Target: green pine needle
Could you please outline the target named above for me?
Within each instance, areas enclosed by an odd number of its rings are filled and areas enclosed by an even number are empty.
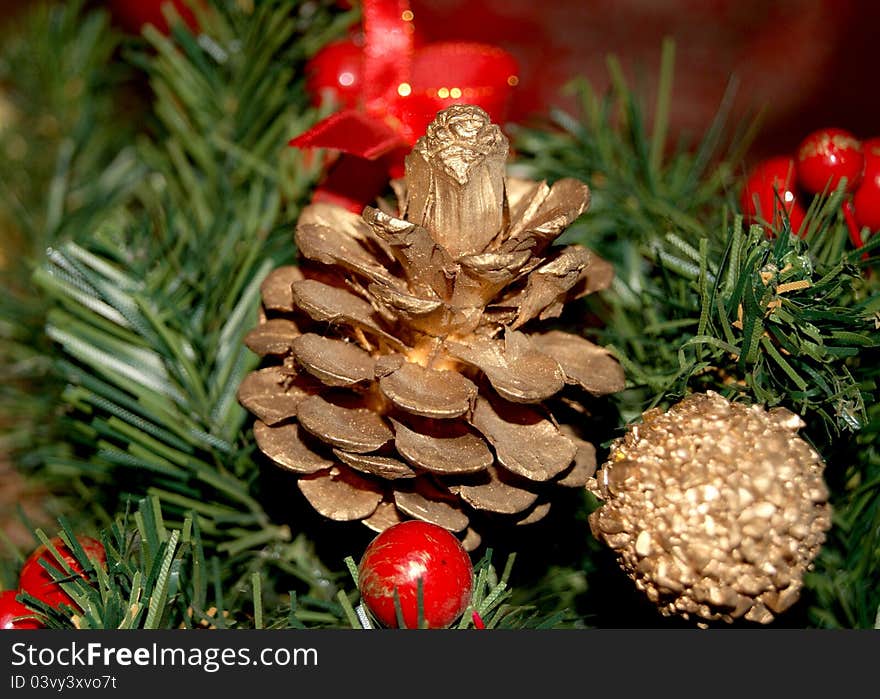
[[[73,552],[88,574],[54,573],[79,608],[53,609],[25,594],[22,598],[48,626],[60,628],[357,628],[356,592],[346,592],[345,566],[357,586],[351,539],[339,544],[284,508],[260,467],[246,411],[236,402],[237,387],[258,362],[242,341],[257,319],[260,284],[271,269],[296,260],[291,227],[319,177],[321,162],[285,145],[323,115],[311,106],[303,84],[305,62],[356,18],[329,2],[219,3],[199,20],[205,32],[196,38],[181,24],[167,37],[151,29],[142,37],[120,37],[103,12],[84,2],[40,4],[0,51],[0,78],[18,116],[0,136],[8,160],[0,164],[0,224],[4,253],[22,264],[2,266],[0,307],[2,442],[21,471],[54,494],[46,504],[62,514],[62,534],[72,545],[77,531],[99,529],[107,554],[107,569],[96,569]],[[575,87],[581,110],[514,133],[517,170],[549,180],[571,175],[590,184],[591,210],[565,234],[611,261],[617,273],[611,289],[574,306],[558,321],[603,343],[619,358],[628,378],[627,389],[613,399],[623,422],[634,420],[648,407],[669,405],[690,391],[712,389],[737,399],[788,407],[805,418],[805,434],[827,459],[835,525],[806,583],[803,625],[873,629],[880,614],[880,480],[877,331],[880,313],[876,266],[880,235],[853,251],[841,213],[842,187],[811,202],[805,238],[792,237],[785,221],[772,236],[745,226],[736,205],[743,160],[760,121],[728,124],[735,80],[700,142],[669,144],[675,49],[669,40],[661,46],[661,68],[651,122],[615,57],[607,61],[613,89],[601,96],[584,80]],[[512,586],[513,554],[499,576],[488,552],[475,567],[475,598],[458,627],[471,629],[476,611],[489,629],[583,626],[605,609],[594,583],[607,572],[596,548],[588,545],[563,566],[549,561],[526,590]],[[16,550],[1,570],[10,581],[24,554]]]
[[[689,392],[711,389],[734,399],[788,408],[805,418],[805,435],[827,459],[836,524],[818,562],[819,573],[808,575],[811,620],[821,626],[873,626],[880,601],[880,568],[876,540],[880,493],[876,479],[878,422],[877,415],[880,287],[875,269],[880,236],[875,236],[860,250],[852,249],[841,207],[844,185],[811,201],[803,239],[793,236],[786,221],[768,237],[759,225],[746,230],[736,202],[743,171],[741,161],[758,122],[725,136],[729,96],[721,106],[718,117],[695,149],[670,148],[665,142],[666,115],[670,102],[672,47],[664,45],[654,132],[649,143],[638,98],[626,85],[617,61],[609,60],[613,89],[601,97],[585,82],[575,88],[580,98],[580,116],[556,113],[552,122],[515,133],[520,165],[531,176],[553,180],[570,175],[590,184],[593,196],[590,209],[566,236],[588,246],[613,263],[617,274],[610,290],[591,299],[564,320],[607,345],[625,368],[628,388],[615,398],[626,422],[635,421],[646,408],[671,405]],[[582,323],[589,312],[600,322]]]

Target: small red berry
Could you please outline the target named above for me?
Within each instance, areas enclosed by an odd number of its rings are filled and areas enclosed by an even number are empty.
[[[0,592],[0,630],[28,630],[44,628],[43,624],[34,619],[23,619],[15,622],[16,617],[31,615],[34,613],[15,598],[19,592],[12,590]]]
[[[866,227],[872,231],[880,231],[880,136],[863,142],[865,162],[863,179],[853,196],[854,213],[856,221],[860,227]]]
[[[851,192],[858,186],[864,167],[863,145],[853,134],[846,130],[837,128],[828,128],[814,131],[803,140],[797,150],[797,180],[800,187],[813,194],[817,194],[826,190],[833,191],[844,177],[847,179],[846,189]]]
[[[307,64],[306,71],[307,77],[306,86],[314,105],[320,105],[329,97],[345,108],[357,108],[363,89],[363,48],[350,38],[326,44]]]
[[[408,520],[392,526],[382,532],[367,546],[358,568],[360,594],[365,605],[381,624],[389,628],[398,628],[394,599],[395,588],[398,594],[405,627],[412,629],[418,627],[418,584],[421,579],[423,602],[422,608],[425,625],[430,628],[447,628],[462,615],[470,602],[473,590],[473,570],[470,557],[458,539],[450,532],[434,524],[416,520]]]
[[[62,603],[75,606],[71,598],[40,564],[39,560],[45,560],[58,570],[64,570],[58,563],[52,553],[45,545],[40,545],[28,558],[22,566],[19,579],[20,588],[53,607],[57,607]],[[106,562],[106,555],[103,545],[93,538],[82,536],[77,539],[89,558],[95,563],[103,566]],[[83,574],[83,569],[76,561],[72,553],[60,537],[54,537],[51,541],[66,563],[75,573]]]
[[[741,194],[741,207],[748,223],[759,223],[777,230],[781,228],[781,216],[783,209],[789,218],[792,231],[798,233],[805,217],[805,211],[799,200],[799,196],[794,182],[795,176],[795,160],[786,156],[777,156],[765,160],[757,164],[749,174]]]

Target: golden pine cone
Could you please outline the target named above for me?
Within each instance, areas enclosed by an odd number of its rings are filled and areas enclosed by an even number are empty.
[[[441,111],[406,159],[406,177],[393,183],[399,211],[367,207],[361,217],[335,205],[315,202],[302,212],[294,233],[302,264],[275,269],[262,284],[262,322],[246,336],[246,345],[264,358],[264,366],[248,375],[239,389],[239,401],[257,417],[254,428],[257,445],[274,463],[297,474],[300,491],[319,513],[334,520],[359,520],[377,532],[407,517],[433,522],[458,534],[470,549],[480,544],[477,521],[482,513],[524,525],[546,515],[554,487],[583,487],[596,468],[595,448],[549,410],[551,397],[578,407],[574,390],[597,396],[623,389],[622,367],[607,351],[578,335],[541,327],[542,322],[559,316],[566,301],[609,286],[613,273],[609,264],[578,245],[549,245],[589,204],[589,189],[571,178],[550,185],[506,178],[507,139],[478,106],[457,105]]]
[[[810,569],[832,521],[821,456],[796,433],[804,424],[800,418],[782,407],[767,411],[762,406],[733,403],[711,391],[688,396],[665,413],[658,409],[646,412],[642,421],[613,443],[608,459],[587,487],[605,503],[589,517],[593,534],[614,549],[621,567],[665,616],[680,615],[730,623],[739,618],[767,625],[799,599],[803,574]]]

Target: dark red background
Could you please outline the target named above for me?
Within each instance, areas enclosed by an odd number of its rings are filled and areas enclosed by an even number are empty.
[[[699,135],[715,113],[730,76],[738,77],[737,114],[744,115],[750,109],[765,108],[764,125],[752,157],[791,152],[810,130],[827,126],[844,127],[863,138],[880,135],[880,90],[878,86],[880,30],[880,2],[862,0],[411,0],[418,34],[426,41],[464,39],[498,44],[515,55],[521,64],[521,83],[515,98],[513,118],[519,120],[551,106],[574,107],[559,90],[574,75],[585,75],[598,88],[607,85],[606,55],[617,54],[631,80],[642,84],[648,100],[652,99],[663,36],[675,38],[677,50],[672,127]],[[0,21],[25,8],[34,0],[0,1]],[[111,0],[119,5],[155,4],[158,0]]]
[[[714,115],[731,75],[738,76],[737,113],[744,116],[750,109],[765,108],[763,127],[752,153],[755,158],[775,152],[791,152],[810,130],[831,125],[846,128],[864,138],[880,135],[880,94],[877,77],[880,66],[880,2],[851,0],[495,0],[412,0],[416,27],[425,40],[466,39],[496,43],[514,54],[521,63],[521,82],[514,106],[516,119],[551,105],[573,107],[558,91],[574,75],[585,74],[595,86],[607,86],[606,55],[617,54],[632,83],[642,84],[652,104],[662,40],[667,35],[677,42],[672,127],[699,135]]]

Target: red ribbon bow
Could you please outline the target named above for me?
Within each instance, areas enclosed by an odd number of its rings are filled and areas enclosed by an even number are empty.
[[[390,178],[403,176],[403,159],[439,110],[458,103],[476,104],[486,110],[495,123],[505,122],[513,87],[518,83],[516,61],[509,53],[496,46],[471,42],[435,42],[416,48],[414,42],[413,14],[407,0],[364,0],[362,7],[364,37],[362,86],[358,108],[350,108],[337,112],[290,141],[289,145],[302,149],[317,148],[333,149],[343,153],[314,194],[314,201],[332,201],[358,213],[379,194]]]

